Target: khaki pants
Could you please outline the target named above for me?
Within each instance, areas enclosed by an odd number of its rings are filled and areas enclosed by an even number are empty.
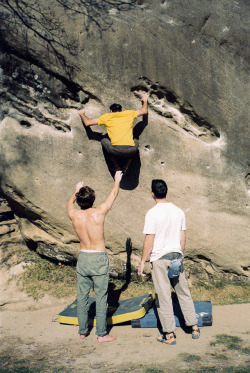
[[[166,259],[159,259],[151,263],[151,270],[155,291],[157,295],[158,301],[157,309],[163,331],[168,333],[173,332],[176,328],[171,293],[171,286],[173,286],[179,301],[180,306],[187,326],[196,325],[198,321],[197,319],[193,301],[188,287],[187,281],[185,277],[185,273],[183,272],[180,273],[179,277],[170,280],[168,276],[168,270],[170,261]]]

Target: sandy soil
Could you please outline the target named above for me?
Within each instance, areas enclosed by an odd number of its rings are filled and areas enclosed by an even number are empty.
[[[213,306],[213,326],[202,328],[200,340],[192,340],[190,335],[185,333],[181,328],[177,328],[177,346],[167,346],[156,341],[158,330],[154,328],[140,329],[133,328],[129,325],[112,326],[111,334],[118,338],[114,343],[97,344],[94,327],[90,335],[85,341],[80,340],[78,334],[78,327],[70,325],[59,324],[57,320],[58,315],[74,298],[62,300],[57,300],[46,297],[39,302],[35,302],[13,287],[8,289],[8,293],[13,301],[3,302],[0,314],[1,320],[1,354],[9,356],[9,361],[23,359],[29,362],[30,367],[48,366],[47,371],[51,371],[53,367],[65,367],[74,372],[109,372],[113,373],[122,372],[132,372],[145,373],[147,368],[156,368],[161,369],[165,372],[181,371],[185,372],[190,368],[194,369],[203,366],[217,366],[220,372],[220,367],[229,366],[249,365],[250,359],[247,355],[237,350],[228,350],[223,344],[212,348],[209,343],[215,340],[216,334],[224,334],[240,337],[243,341],[243,347],[250,347],[250,304],[244,304],[221,306]],[[193,354],[202,358],[198,361],[185,362],[182,354]],[[2,293],[2,299],[8,295]]]

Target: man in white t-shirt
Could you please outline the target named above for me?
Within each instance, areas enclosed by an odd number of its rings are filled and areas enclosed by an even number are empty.
[[[176,328],[171,293],[171,286],[174,288],[180,304],[186,325],[192,327],[192,339],[198,339],[200,335],[200,331],[197,325],[197,319],[194,306],[185,276],[182,263],[180,274],[174,278],[169,278],[169,270],[172,260],[178,259],[182,262],[186,238],[186,228],[185,215],[183,211],[172,203],[167,201],[166,197],[168,189],[164,180],[152,180],[152,195],[155,200],[156,205],[147,212],[145,222],[143,233],[146,234],[144,242],[144,247],[141,260],[138,270],[138,276],[146,276],[143,272],[145,263],[150,255],[151,273],[156,295],[156,305],[162,328],[163,334],[159,335],[157,341],[172,345],[176,344],[176,337],[174,332]]]

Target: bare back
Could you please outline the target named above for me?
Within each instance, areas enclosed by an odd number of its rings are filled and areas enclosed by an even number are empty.
[[[104,220],[106,215],[111,208],[113,203],[117,196],[119,191],[119,187],[122,176],[122,171],[117,171],[115,174],[115,180],[114,185],[109,195],[104,203],[95,208],[89,208],[85,210],[83,209],[79,210],[73,205],[76,200],[76,194],[83,186],[83,182],[78,183],[76,187],[76,192],[69,198],[67,206],[68,210],[68,215],[72,222],[74,228],[80,240],[80,250],[86,250],[105,251],[104,230]]]
[[[88,250],[105,251],[104,230],[104,225],[105,213],[101,209],[97,208],[90,208],[86,210],[77,210],[72,218],[72,223],[75,230],[80,240],[80,250]]]

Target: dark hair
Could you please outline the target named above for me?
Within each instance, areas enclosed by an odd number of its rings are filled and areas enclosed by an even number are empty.
[[[168,189],[166,182],[160,179],[153,179],[152,182],[151,189],[156,199],[162,199],[166,197]]]
[[[110,110],[113,112],[118,112],[122,111],[122,106],[119,104],[114,103],[110,106]]]
[[[85,186],[81,188],[80,189],[76,194],[76,201],[77,203],[83,210],[92,207],[95,200],[95,194],[94,190],[87,186]]]

